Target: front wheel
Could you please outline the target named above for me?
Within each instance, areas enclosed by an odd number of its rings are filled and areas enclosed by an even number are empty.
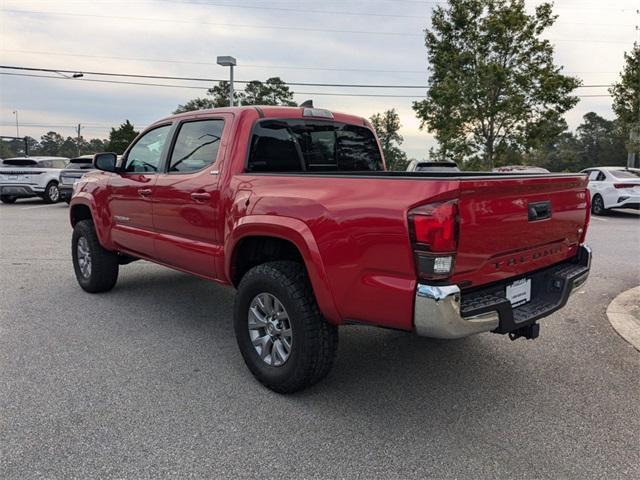
[[[594,215],[598,215],[599,216],[604,215],[607,213],[607,209],[605,207],[603,199],[599,194],[596,194],[593,198],[592,202],[591,211]]]
[[[17,198],[17,197],[9,195],[0,195],[0,201],[3,203],[8,204],[12,204],[16,202]]]
[[[104,249],[100,244],[92,220],[81,220],[74,227],[72,238],[72,256],[75,275],[80,286],[86,291],[92,293],[104,292],[112,289],[116,283],[119,271],[119,265],[117,254]]]
[[[291,393],[313,385],[325,377],[331,369],[336,355],[338,340],[337,327],[327,323],[320,312],[303,264],[287,261],[265,263],[253,268],[243,278],[239,285],[234,307],[234,329],[239,348],[245,362],[252,373],[265,386],[279,393]]]
[[[57,182],[52,181],[47,184],[43,195],[42,196],[45,203],[49,204],[58,202],[60,199],[60,194]]]

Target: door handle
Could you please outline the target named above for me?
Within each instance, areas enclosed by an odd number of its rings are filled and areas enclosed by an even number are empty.
[[[145,189],[138,189],[138,194],[143,197],[147,197],[151,195],[152,194],[152,190],[147,188]]]
[[[195,192],[190,195],[193,200],[198,201],[203,201],[207,200],[211,198],[210,194],[206,192]]]

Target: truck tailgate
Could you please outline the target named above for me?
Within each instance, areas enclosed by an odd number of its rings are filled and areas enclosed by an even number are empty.
[[[558,176],[546,175],[538,177],[475,179],[461,180],[459,198],[459,242],[454,273],[452,280],[463,288],[470,288],[524,274],[555,264],[575,255],[588,219],[587,177],[583,175],[566,175]]]

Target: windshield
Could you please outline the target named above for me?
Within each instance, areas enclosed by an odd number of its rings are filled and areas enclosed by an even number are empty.
[[[614,177],[622,179],[636,179],[640,177],[640,170],[636,169],[629,169],[627,170],[611,170],[610,172]]]

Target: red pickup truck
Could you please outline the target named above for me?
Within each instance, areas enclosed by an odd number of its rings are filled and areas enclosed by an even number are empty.
[[[482,332],[506,333],[513,339],[538,337],[538,320],[564,306],[572,292],[587,280],[592,252],[583,244],[589,219],[589,198],[585,174],[510,174],[467,172],[386,172],[378,141],[367,119],[310,107],[232,107],[194,112],[164,118],[142,132],[119,161],[113,153],[97,154],[93,162],[98,171],[85,175],[75,186],[70,210],[73,264],[79,285],[88,292],[103,292],[114,288],[120,266],[141,258],[236,288],[234,330],[245,363],[261,383],[278,392],[292,392],[316,383],[330,371],[336,353],[339,325],[357,323],[402,330],[436,338],[458,338]]]

